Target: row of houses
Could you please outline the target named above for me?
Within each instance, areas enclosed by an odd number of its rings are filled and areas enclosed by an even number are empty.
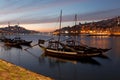
[[[59,33],[63,35],[120,35],[120,17],[115,17],[115,18],[104,20],[96,22],[85,23],[83,24],[79,23],[78,25],[75,25],[71,27],[70,26],[62,28],[61,30],[56,30],[52,33],[55,35],[58,35]]]

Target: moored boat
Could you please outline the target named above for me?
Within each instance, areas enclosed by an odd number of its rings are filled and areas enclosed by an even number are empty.
[[[75,52],[69,52],[59,51],[48,49],[46,49],[45,52],[46,55],[48,55],[56,57],[68,59],[72,59],[79,60],[80,58],[91,57],[99,56],[101,54],[97,53],[91,54],[87,53],[89,54],[85,53],[87,54]]]
[[[90,47],[86,45],[80,44],[76,44],[77,42],[73,40],[68,40],[67,42],[66,40],[66,45],[72,48],[73,48],[78,51],[84,51],[84,53],[103,53],[108,51],[112,48],[102,48]]]
[[[92,54],[90,53],[86,53],[79,51],[74,50],[74,49],[64,45],[64,44],[57,41],[49,41],[49,43],[47,47],[42,46],[44,45],[39,44],[40,47],[44,50],[44,54],[47,55],[60,58],[69,59],[73,59],[71,60],[75,59],[73,60],[79,60],[80,58],[93,57],[98,56],[101,54],[99,53],[92,53]],[[59,48],[57,47],[59,44]]]
[[[15,41],[13,42],[19,43],[21,45],[30,46],[32,42],[33,41],[28,41],[24,40],[19,37],[15,37],[13,40]]]
[[[1,37],[0,40],[2,42],[7,42],[13,40],[9,38],[8,38],[4,36],[5,37]]]
[[[5,42],[6,47],[7,46],[14,47],[22,49],[21,45],[20,44],[13,41],[9,41]]]

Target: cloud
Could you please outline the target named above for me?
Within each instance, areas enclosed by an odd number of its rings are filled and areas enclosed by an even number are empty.
[[[23,13],[37,11],[48,9],[58,7],[65,6],[76,3],[84,0],[46,0],[48,1],[44,0],[28,0],[30,1],[24,0],[5,0],[5,2],[6,4],[0,8],[4,9],[1,11],[0,12],[1,15],[10,14],[19,13]]]
[[[80,21],[88,21],[101,20],[111,18],[118,16],[120,16],[119,12],[120,14],[120,8],[116,8],[118,9],[113,9],[109,10],[96,12],[84,14],[77,14],[77,19]],[[58,22],[59,21],[59,17],[57,16],[55,17],[41,19],[39,18],[33,18],[35,19],[31,18],[22,20],[22,23],[26,24],[24,23],[28,24],[41,23],[47,23]],[[62,18],[64,19],[61,21],[65,22],[74,21],[74,18],[75,14],[71,14],[73,15],[65,15],[64,17],[64,14]]]
[[[120,14],[120,8],[115,8],[117,9],[112,9],[108,10],[95,12],[84,14],[79,14],[78,16],[79,18],[77,19],[82,20],[89,20],[87,21],[96,20],[101,20],[111,18],[118,16],[120,16],[119,12]]]
[[[116,8],[118,9],[113,9],[105,11],[93,12],[94,13],[81,14],[77,14],[78,19],[77,17],[77,19],[80,21],[90,21],[101,20],[110,18],[118,16],[120,16],[119,14],[120,12],[120,8]],[[29,24],[44,23],[50,23],[59,22],[59,16],[55,16],[49,17],[47,16],[42,18],[36,17],[29,17],[25,18],[27,17],[24,18],[24,17],[20,19],[21,18],[11,19],[11,23],[12,22],[15,23],[19,22],[23,24]],[[74,21],[74,18],[75,14],[71,14],[73,15],[63,15],[62,20],[63,18],[62,22],[67,22]],[[6,22],[10,21],[9,19],[8,21],[4,21],[4,22],[1,21],[0,23],[3,24],[8,23]]]
[[[84,1],[88,1],[86,0],[2,0],[4,1],[4,5],[0,7],[0,9],[4,9],[0,11],[0,18],[1,16],[0,24],[4,24],[8,22],[8,21],[14,23],[21,22],[19,23],[26,24],[30,24],[43,23],[47,23],[58,22],[58,18],[59,14],[57,14],[56,13],[60,13],[58,12],[54,13],[56,12],[54,10],[58,8],[60,8],[57,10],[61,10],[59,9],[62,8],[70,6],[81,2],[82,3]],[[112,9],[104,11],[94,12],[83,14],[77,14],[78,16],[78,20],[81,21],[87,21],[96,20],[100,20],[113,17],[118,16],[120,16],[119,14],[120,12],[120,8],[114,8],[116,9]],[[66,22],[73,21],[74,19],[74,15],[76,14],[64,15],[64,13],[63,14],[63,20],[61,21]],[[64,8],[63,11],[64,12]],[[55,14],[56,14],[55,16],[54,14]]]
[[[63,7],[67,6],[72,5],[79,2],[84,1],[82,0],[28,0],[30,1],[26,0],[3,0],[3,4],[5,5],[0,6],[0,9],[2,9],[0,12],[0,17],[5,19],[2,20],[4,21],[0,20],[1,21],[0,23],[6,23],[8,21],[12,22],[17,21],[19,21],[19,18],[23,23],[27,22],[25,23],[37,23],[38,21],[41,22],[53,22],[57,19],[54,18],[48,19],[47,20],[45,19],[41,19],[41,15],[42,16],[46,15],[41,13],[51,10],[51,13],[53,10],[53,13],[55,8],[59,8],[65,6]],[[1,5],[2,3],[2,2],[0,3]],[[5,20],[6,18],[6,22]]]

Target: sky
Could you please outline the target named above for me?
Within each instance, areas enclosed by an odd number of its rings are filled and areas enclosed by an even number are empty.
[[[91,21],[91,22],[100,20],[112,18],[118,16],[120,16],[120,0],[0,0],[0,27],[6,27],[8,24],[9,21],[10,25],[17,25],[19,22],[19,26],[21,26],[25,28],[30,30],[34,30],[42,32],[50,32],[56,30],[54,29],[58,29],[59,23],[59,19],[61,9],[62,11],[62,27],[69,26],[75,25],[74,24],[74,18],[76,13],[77,15],[78,24],[80,22],[82,23]]]

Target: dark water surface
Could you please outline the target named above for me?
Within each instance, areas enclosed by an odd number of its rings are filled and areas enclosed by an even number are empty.
[[[22,45],[23,49],[12,48],[4,46],[4,43],[0,42],[0,58],[7,61],[23,67],[28,69],[34,72],[48,76],[53,78],[56,80],[117,80],[115,79],[120,80],[120,37],[94,37],[90,36],[88,37],[82,36],[77,39],[84,43],[90,46],[104,48],[112,48],[110,51],[106,52],[104,57],[94,57],[94,58],[77,61],[73,61],[60,59],[50,57],[46,57],[42,54],[45,52],[41,50],[39,46],[36,46],[32,48],[28,49],[28,51],[23,50],[28,47],[27,46],[23,46]],[[21,35],[22,38],[28,40],[33,40],[33,41],[32,45],[36,44],[38,39],[46,39],[46,40],[51,38],[51,36],[47,35]]]

